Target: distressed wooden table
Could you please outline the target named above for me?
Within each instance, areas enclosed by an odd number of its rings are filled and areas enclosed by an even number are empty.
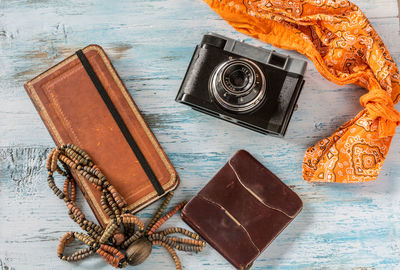
[[[44,162],[46,155],[54,144],[23,88],[23,83],[84,46],[94,42],[103,46],[147,121],[180,175],[182,182],[174,197],[174,202],[192,198],[237,149],[246,149],[274,172],[304,200],[304,209],[294,221],[267,249],[254,264],[253,269],[398,269],[400,264],[400,134],[396,137],[379,179],[372,183],[348,185],[330,184],[311,185],[301,179],[302,156],[307,147],[334,130],[361,110],[358,100],[364,91],[354,86],[338,86],[322,78],[310,61],[306,73],[306,82],[285,138],[276,138],[259,134],[194,111],[189,107],[173,102],[195,46],[205,32],[212,31],[271,49],[271,46],[238,33],[199,0],[76,1],[14,0],[0,0],[0,269],[110,269],[98,255],[80,263],[70,264],[57,259],[55,250],[62,233],[78,228],[67,215],[64,203],[56,198],[47,186]],[[396,61],[400,63],[400,42],[398,8],[395,0],[357,0],[356,2],[367,15]],[[214,249],[208,247],[198,255],[179,253],[184,269],[233,269]],[[172,260],[163,248],[155,248],[147,261],[136,269],[174,269]],[[158,203],[139,213],[140,218],[149,219]],[[185,226],[177,216],[168,223]],[[277,50],[303,59],[298,53]],[[79,197],[79,204],[84,205],[83,199]]]

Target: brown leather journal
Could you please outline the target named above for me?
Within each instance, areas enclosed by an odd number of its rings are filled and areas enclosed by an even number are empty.
[[[25,84],[25,88],[51,135],[57,145],[72,143],[84,149],[127,202],[129,211],[136,212],[176,188],[179,182],[179,178],[175,170],[153,134],[145,122],[137,107],[120,79],[103,49],[97,45],[89,45]],[[98,220],[103,226],[108,223],[109,218],[103,210],[100,203],[100,192],[89,182],[72,172],[80,188]]]
[[[181,215],[183,220],[198,233],[234,266],[238,269],[249,269],[254,261],[261,253],[294,218],[302,210],[302,200],[278,178],[247,152],[240,149],[220,170],[209,182],[183,209]]]

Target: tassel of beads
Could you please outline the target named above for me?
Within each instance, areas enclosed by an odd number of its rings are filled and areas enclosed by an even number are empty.
[[[124,231],[124,233],[125,231],[127,235],[131,235],[135,233],[135,224],[127,223],[123,223]]]
[[[60,154],[60,150],[56,149],[56,150],[53,154],[51,166],[51,171],[56,171],[58,167],[57,160],[58,162],[58,158]]]
[[[88,155],[85,157],[79,153],[79,151],[74,150],[76,149],[72,149],[76,146],[70,145],[70,147],[64,148],[65,150],[65,156],[74,161],[75,164],[89,165],[90,163],[90,159]]]
[[[101,196],[101,204],[103,208],[103,209],[108,216],[112,219],[115,218],[114,214],[108,203],[107,199],[106,198],[106,193],[103,192]]]
[[[69,232],[65,234],[64,234],[62,238],[60,240],[59,244],[57,248],[57,256],[61,259],[67,261],[76,261],[81,260],[94,254],[93,250],[96,246],[94,239],[86,235],[79,233],[73,232]],[[89,248],[82,249],[76,252],[75,252],[69,256],[64,255],[64,250],[66,246],[74,240],[75,239],[80,240],[80,241],[89,246]]]
[[[65,194],[64,200],[67,201],[69,200],[74,201],[76,200],[76,188],[75,181],[71,179],[67,178],[66,179],[64,183],[64,196]]]
[[[174,261],[175,262],[176,270],[182,270],[182,268],[181,263],[176,253],[172,247],[165,243],[159,240],[153,240],[152,243],[154,245],[160,245],[166,248],[166,249],[170,254]]]
[[[203,242],[201,241],[196,240],[192,239],[187,239],[177,238],[167,237],[163,235],[156,233],[151,235],[147,238],[151,241],[161,241],[174,248],[178,250],[190,252],[198,252],[202,251],[203,246]]]
[[[184,235],[194,239],[199,240],[200,238],[201,237],[197,234],[186,229],[179,227],[169,227],[171,228],[167,228],[160,232],[158,233],[165,235],[173,234],[177,233],[184,234]]]
[[[156,232],[164,223],[184,206],[185,202],[179,204],[161,218],[162,214],[173,196],[172,192],[167,194],[164,201],[146,228],[142,221],[127,211],[125,200],[107,180],[98,167],[94,165],[89,155],[79,148],[71,144],[58,146],[50,152],[46,164],[48,172],[48,185],[58,197],[64,200],[68,208],[68,214],[83,230],[87,231],[88,235],[75,232],[68,232],[61,238],[57,250],[57,254],[62,260],[71,261],[78,261],[97,253],[105,259],[111,266],[121,268],[126,267],[132,256],[137,256],[135,249],[142,243],[150,243],[160,245],[166,248],[174,260],[177,270],[181,270],[181,263],[174,249],[186,251],[201,251],[206,242],[200,241],[198,235],[182,228],[168,228],[161,232]],[[101,192],[101,204],[104,210],[111,220],[105,229],[88,220],[75,202],[76,198],[76,184],[71,174],[71,169],[86,179]],[[67,256],[63,254],[66,246],[75,239],[80,241],[89,246]],[[55,171],[66,178],[62,191],[56,186],[53,175]],[[116,247],[120,247],[130,252],[129,261]],[[193,239],[171,237],[166,235],[180,233]],[[140,252],[148,253],[144,260],[151,251],[151,244],[150,249]],[[123,231],[119,231],[122,225]],[[132,263],[138,261],[132,259]]]
[[[204,241],[193,239],[188,238],[184,238],[170,237],[171,240],[175,242],[180,243],[187,245],[191,245],[200,247],[204,247],[206,245]]]
[[[131,244],[140,238],[144,235],[144,224],[140,219],[135,216],[131,214],[123,214],[122,216],[121,214],[122,223],[124,226],[130,228],[130,231],[134,231],[135,225],[137,226],[137,231],[130,237],[124,241],[121,245],[122,248],[126,248]]]
[[[145,233],[148,234],[151,228],[159,219],[167,206],[172,198],[174,194],[173,191],[170,191],[166,196],[163,202],[152,219],[147,226]]]
[[[59,160],[63,168],[62,170],[60,167],[61,166],[57,166],[56,170],[59,174],[63,176],[67,176],[68,178],[72,179],[72,177],[69,170],[68,166],[66,164]]]
[[[160,219],[153,225],[148,233],[150,235],[152,234],[158,229],[171,217],[181,209],[185,206],[186,202],[187,201],[184,201],[174,207],[173,209]]]
[[[108,241],[108,240],[119,228],[119,227],[116,223],[112,222],[109,222],[107,225],[107,226],[99,241],[102,245],[103,244]]]
[[[89,164],[92,161],[89,155],[81,149],[75,145],[71,144],[68,144],[63,147],[67,147],[71,149],[82,156]]]
[[[75,252],[70,256],[70,261],[75,261],[82,260],[94,254],[94,250],[90,247],[84,249],[82,249]]]
[[[126,202],[125,201],[122,197],[113,186],[112,187],[111,185],[107,188],[110,193],[114,199],[114,200],[120,209],[126,206]]]
[[[57,248],[57,256],[62,259],[65,257],[63,254],[64,249],[66,245],[67,245],[74,240],[73,234],[74,233],[70,231],[62,236],[59,242],[59,244]]]
[[[60,155],[58,157],[60,161],[64,163],[70,168],[75,169],[76,167],[76,163],[66,155],[62,154],[58,154]]]
[[[50,153],[46,162],[46,167],[49,172],[48,182],[50,187],[60,199],[64,199],[67,205],[70,217],[81,226],[81,228],[87,231],[89,235],[78,233],[69,232],[61,238],[57,251],[59,257],[64,260],[71,261],[75,261],[83,259],[93,254],[97,246],[96,242],[105,243],[119,228],[117,224],[112,223],[104,230],[93,222],[86,220],[85,216],[76,204],[76,185],[70,174],[70,169],[77,169],[77,172],[86,178],[90,182],[101,189],[109,190],[104,193],[104,199],[107,203],[107,207],[115,211],[109,214],[120,214],[118,209],[126,204],[121,195],[117,193],[115,188],[110,185],[97,167],[94,167],[90,157],[84,152],[75,146],[71,145],[63,145],[52,150]],[[123,267],[127,264],[120,264],[123,257],[122,253],[112,247],[103,244],[101,248],[97,249],[97,253],[104,257],[107,262],[116,267]],[[62,254],[66,246],[75,239],[78,239],[89,246],[89,248],[79,250],[68,256]],[[64,187],[62,192],[55,184],[53,174],[54,170],[67,178],[64,183]],[[64,170],[57,165],[59,160]],[[137,222],[140,225],[145,226]]]
[[[143,231],[144,229],[144,224],[138,217],[131,214],[123,214],[122,216],[121,214],[122,223],[125,224],[135,224],[138,228],[139,231]]]
[[[61,199],[64,199],[65,195],[64,194],[56,185],[54,181],[53,172],[49,171],[47,181],[48,179],[48,184],[49,186],[53,191],[56,196]]]
[[[140,238],[143,237],[144,233],[142,231],[138,231],[136,232],[122,243],[121,246],[124,250],[125,249],[130,245]]]
[[[85,217],[85,215],[83,213],[73,201],[70,201],[66,203],[68,208],[76,218],[80,219],[84,219]]]
[[[109,206],[112,210],[113,214],[112,213],[113,218],[114,218],[119,215],[120,215],[120,211],[117,204],[114,199],[112,195],[110,193],[106,193],[105,196],[107,202]],[[111,219],[111,216],[110,217]]]
[[[88,234],[97,241],[99,241],[102,235],[103,233],[104,235],[104,230],[99,226],[91,221],[85,219],[80,222],[77,222],[83,230],[87,231]]]
[[[120,251],[113,247],[108,245],[102,244],[101,243],[100,247],[96,252],[105,259],[105,261],[115,268],[119,268],[126,267],[127,265],[125,261],[125,257]]]

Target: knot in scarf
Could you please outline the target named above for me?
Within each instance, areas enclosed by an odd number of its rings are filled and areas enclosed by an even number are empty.
[[[239,31],[284,49],[297,50],[313,61],[318,71],[327,79],[340,85],[354,83],[370,91],[361,97],[360,102],[365,109],[330,136],[307,149],[303,164],[303,177],[306,181],[317,182],[364,182],[376,179],[388,152],[396,127],[400,122],[400,113],[393,108],[400,98],[399,71],[382,41],[366,17],[357,6],[346,0],[333,1],[325,0],[203,0],[228,22]]]
[[[368,91],[368,93],[363,95],[360,99],[361,104],[367,111],[372,120],[377,121],[378,134],[377,134],[379,138],[383,138],[388,136],[392,136],[395,134],[396,128],[400,123],[400,113],[394,108],[394,104],[389,94],[384,89],[379,88]]]

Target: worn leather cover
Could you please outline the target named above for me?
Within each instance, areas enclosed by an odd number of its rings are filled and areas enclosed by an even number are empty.
[[[302,201],[298,196],[272,173],[246,151],[240,149],[209,182],[184,208],[181,215],[183,220],[196,231],[234,266],[238,269],[248,269],[261,253],[293,219],[302,210]]]
[[[127,142],[121,131],[78,58],[76,54],[71,56],[25,84],[26,90],[54,140],[57,145],[72,143],[84,149],[128,203],[128,208],[134,212],[139,210],[159,198],[157,193]],[[138,109],[116,72],[102,48],[97,45],[90,45],[82,50],[99,78],[106,91],[153,171],[166,193],[176,188],[179,181],[178,175],[153,134],[145,122]],[[74,173],[74,177],[98,220],[103,226],[108,223],[109,218],[102,209],[100,202],[100,193],[93,185]]]

